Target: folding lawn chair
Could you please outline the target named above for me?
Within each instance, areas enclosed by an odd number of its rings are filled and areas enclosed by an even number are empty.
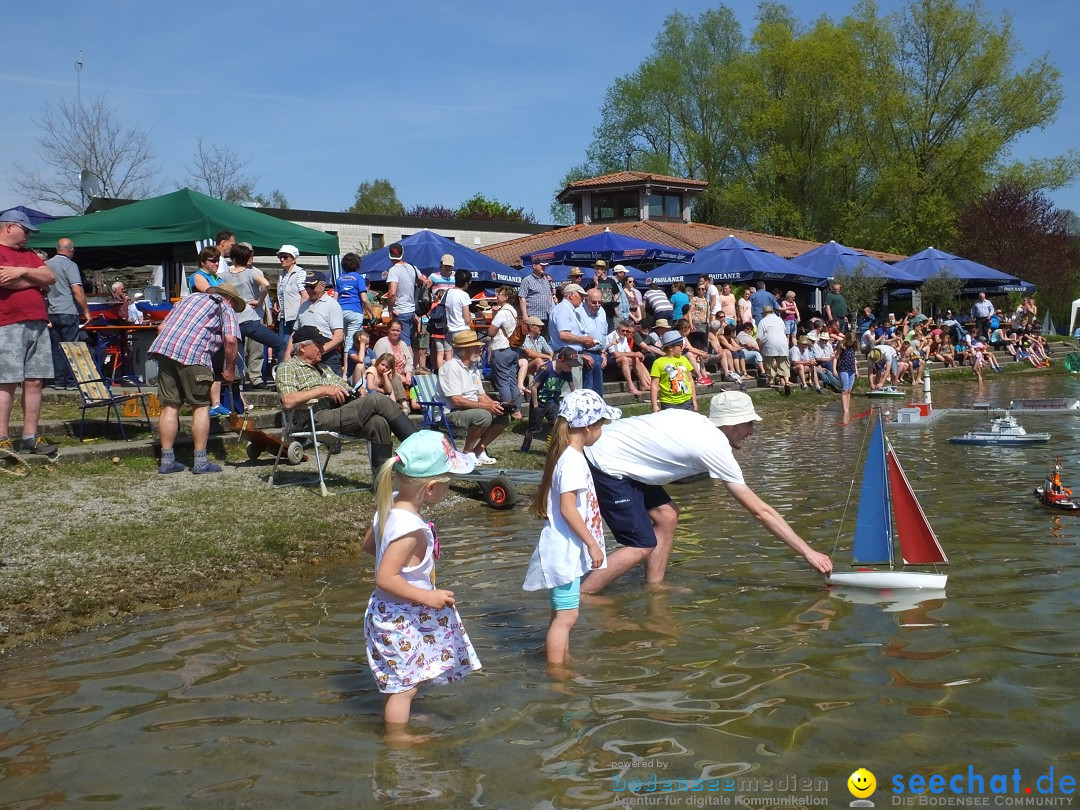
[[[272,486],[313,485],[317,480],[323,497],[331,495],[326,483],[326,472],[331,455],[338,453],[342,444],[363,440],[354,436],[317,428],[314,416],[318,399],[310,399],[306,404],[290,410],[280,406],[282,426],[280,441],[268,482]],[[312,449],[318,474],[308,478],[276,483],[274,479],[283,456],[289,465],[299,465],[305,458],[304,450],[308,447]],[[358,487],[347,490],[341,490],[334,494],[359,491],[368,487]],[[302,422],[294,423],[294,416],[301,416]],[[306,409],[306,419],[302,415]]]
[[[109,384],[102,376],[94,362],[86,344],[79,342],[61,342],[61,348],[77,382],[81,401],[79,440],[83,440],[86,410],[102,406],[107,408],[106,428],[114,412],[122,438],[127,439],[118,405],[134,400],[141,401],[143,414],[148,430],[152,430],[147,401],[150,392],[143,392],[138,380],[130,377],[120,378],[123,382],[135,385],[136,393],[113,394]]]
[[[422,375],[417,373],[413,378],[413,385],[416,395],[416,403],[422,407],[422,420],[421,429],[431,429],[442,430],[446,432],[455,451],[458,449],[454,438],[452,426],[448,420],[449,406],[442,397],[438,387],[438,377],[433,374]]]

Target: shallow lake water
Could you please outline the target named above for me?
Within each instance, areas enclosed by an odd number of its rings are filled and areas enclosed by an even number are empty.
[[[903,599],[825,589],[823,581],[707,480],[669,489],[684,510],[665,592],[646,594],[639,572],[616,584],[607,603],[584,607],[572,637],[575,675],[565,682],[546,675],[542,648],[548,613],[546,596],[519,588],[540,524],[522,507],[499,513],[479,506],[441,525],[440,584],[452,589],[485,669],[447,687],[426,688],[413,703],[416,728],[434,736],[426,745],[392,751],[381,741],[381,702],[364,661],[363,610],[371,587],[370,560],[341,565],[316,581],[288,581],[203,608],[158,614],[17,652],[0,661],[0,806],[582,808],[624,806],[847,806],[847,779],[861,765],[876,774],[878,807],[895,805],[894,776],[906,784],[912,774],[984,774],[988,795],[991,776],[1020,770],[1020,796],[984,796],[990,807],[1019,798],[1053,769],[1054,779],[1080,776],[1079,516],[1050,512],[1031,497],[1055,455],[1064,459],[1066,482],[1080,488],[1080,415],[1018,415],[1029,431],[1050,431],[1052,445],[1019,450],[949,445],[947,438],[987,421],[985,416],[950,415],[928,428],[889,428],[891,440],[952,563],[947,592]],[[748,482],[840,568],[848,564],[854,505],[844,514],[866,421],[837,425],[838,405],[769,416],[739,455]],[[1080,396],[1080,382],[1062,377],[988,380],[983,396],[1006,405],[1014,397]],[[940,386],[936,405],[970,404],[975,383]]]

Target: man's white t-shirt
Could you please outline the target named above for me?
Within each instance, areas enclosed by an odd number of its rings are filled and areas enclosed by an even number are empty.
[[[671,409],[614,421],[604,427],[600,439],[585,450],[588,460],[601,471],[616,478],[629,478],[645,484],[661,485],[704,473],[729,483],[744,484],[743,475],[725,434],[705,416],[691,411]]]
[[[454,333],[467,329],[463,312],[471,303],[471,298],[465,290],[456,287],[445,291],[443,302],[446,311],[447,327],[447,333]]]

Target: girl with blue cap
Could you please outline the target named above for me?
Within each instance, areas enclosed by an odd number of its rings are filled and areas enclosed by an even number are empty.
[[[569,632],[576,622],[580,600],[580,584],[583,574],[606,566],[602,520],[591,473],[583,449],[599,440],[603,424],[621,417],[620,410],[608,406],[597,393],[589,389],[571,391],[561,400],[558,416],[551,434],[545,467],[534,505],[535,512],[547,521],[531,559],[523,588],[527,590],[548,589],[551,607],[550,623],[546,638],[546,657],[550,668],[563,667],[569,654]]]
[[[422,519],[421,508],[445,498],[451,473],[469,473],[473,468],[473,458],[455,452],[444,435],[431,431],[419,431],[400,442],[396,455],[384,462],[375,479],[376,517],[364,540],[364,550],[375,555],[375,588],[366,607],[365,630],[368,662],[384,700],[384,718],[388,740],[412,741],[406,731],[412,700],[422,682],[444,684],[458,680],[481,666],[457,610],[453,591],[435,588],[434,562],[441,554],[433,524]]]

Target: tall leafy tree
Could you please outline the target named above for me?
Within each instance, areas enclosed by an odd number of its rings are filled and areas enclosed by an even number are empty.
[[[372,181],[363,181],[358,187],[353,205],[345,211],[351,213],[394,216],[403,215],[404,208],[398,197],[395,187],[386,179],[376,179]]]
[[[901,12],[883,18],[872,0],[862,0],[838,23],[824,17],[803,28],[789,8],[778,3],[763,2],[751,40],[746,44],[732,12],[723,5],[694,19],[677,13],[667,18],[651,53],[633,74],[619,78],[608,91],[584,166],[596,173],[616,170],[626,163],[710,182],[694,213],[698,220],[911,253],[930,244],[947,244],[956,236],[958,215],[967,203],[1002,176],[1021,176],[1035,187],[1061,186],[1077,175],[1080,165],[1076,152],[1021,164],[1009,163],[1009,149],[1021,134],[1051,121],[1061,102],[1060,75],[1044,56],[1017,69],[1018,51],[1008,19],[992,20],[978,0],[914,0]]]

